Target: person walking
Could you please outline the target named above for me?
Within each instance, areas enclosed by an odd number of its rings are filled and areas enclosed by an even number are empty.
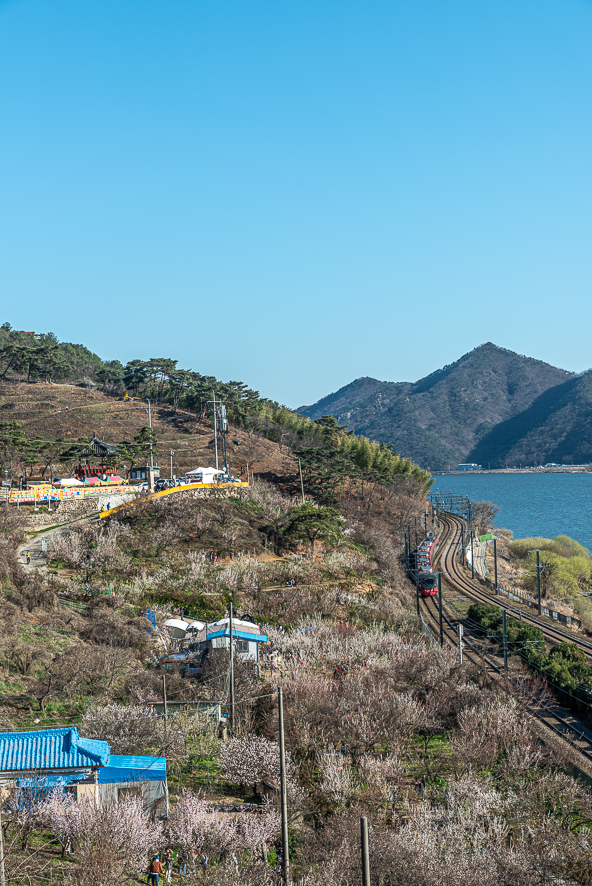
[[[209,861],[208,857],[201,848],[198,853],[198,859],[201,867],[204,871],[208,868]]]
[[[26,560],[27,564],[30,564],[30,553],[28,550],[26,553]]]
[[[182,849],[177,856],[179,868],[179,876],[182,877],[187,874],[187,859],[188,857],[186,849]]]
[[[150,863],[147,881],[148,886],[158,886],[159,882],[159,875],[164,874],[164,870],[157,854]]]
[[[168,846],[164,853],[164,867],[166,878],[166,882],[170,884],[171,880],[173,866],[172,849]]]

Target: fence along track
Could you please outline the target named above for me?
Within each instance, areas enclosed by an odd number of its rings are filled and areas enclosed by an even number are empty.
[[[540,710],[527,708],[527,712],[569,745],[589,771],[582,770],[575,762],[574,766],[583,780],[592,788],[592,777],[589,773],[592,769],[592,743],[581,730],[577,729],[558,713],[547,706]],[[455,565],[454,558],[456,531],[460,532],[460,523],[455,519],[446,524],[447,533],[442,539],[434,562],[442,564],[444,570],[457,575],[450,567]],[[472,662],[480,671],[485,671],[494,679],[500,681],[504,670],[490,660],[484,653],[468,641],[466,633],[463,639],[464,658]],[[458,644],[456,628],[443,611],[443,633],[446,641],[457,648]],[[439,611],[435,598],[422,598],[424,611],[439,629]],[[455,590],[469,596],[464,586],[468,584],[471,589],[473,584],[461,574],[461,578],[466,580],[459,586],[446,575],[446,582]],[[503,608],[479,589],[476,592],[478,601],[490,602]],[[424,628],[431,638],[435,636],[421,615]],[[530,618],[539,626],[543,626],[538,619]],[[567,635],[563,635],[561,639],[572,639]],[[451,514],[442,519],[449,520]],[[449,537],[452,533],[452,543]],[[559,642],[553,639],[549,642]],[[467,646],[471,651],[467,653]]]
[[[504,607],[493,595],[486,592],[476,583],[464,575],[462,567],[454,555],[457,548],[460,544],[461,532],[461,517],[448,513],[442,513],[440,518],[444,528],[444,533],[440,540],[436,561],[441,565],[441,571],[447,573],[443,580],[452,589],[467,596],[477,602],[483,602],[501,609],[511,607]],[[521,619],[540,628],[549,643],[554,644],[566,641],[575,643],[592,661],[592,643],[553,627],[543,620],[522,610]]]

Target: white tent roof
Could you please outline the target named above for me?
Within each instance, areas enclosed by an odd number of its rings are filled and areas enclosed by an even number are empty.
[[[201,630],[205,625],[206,624],[200,621],[193,621],[188,625],[187,630],[188,632],[192,630]]]
[[[189,623],[183,620],[179,619],[171,618],[165,622],[165,627],[170,627],[175,628],[186,631]]]
[[[212,474],[221,474],[224,472],[215,468],[207,467],[199,467],[191,471],[187,472],[185,476],[190,476],[207,473]]]
[[[80,486],[84,485],[82,482],[75,478],[63,478],[59,480],[59,485],[64,486]],[[58,483],[57,479],[55,482]]]

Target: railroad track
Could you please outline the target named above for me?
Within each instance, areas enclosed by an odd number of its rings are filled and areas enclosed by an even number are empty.
[[[504,607],[495,597],[466,576],[460,563],[455,555],[460,544],[462,519],[455,515],[448,513],[442,513],[440,519],[445,531],[441,537],[435,562],[443,573],[447,573],[442,582],[467,597],[477,602],[483,602],[500,608],[517,609],[517,605]],[[592,661],[592,643],[553,626],[543,619],[521,609],[521,619],[540,628],[543,634],[551,645],[565,641],[575,643]]]
[[[570,745],[588,771],[580,770],[582,775],[591,785],[592,743],[583,727],[571,713],[557,705],[553,708],[545,705],[538,708],[527,708],[529,714]],[[441,540],[438,554],[435,559],[435,564],[440,564],[441,570],[447,572],[446,583],[456,591],[475,600],[500,605],[465,576],[455,560],[456,542],[460,535],[460,519],[453,515],[442,515],[442,520],[447,530],[446,534]],[[496,680],[501,680],[504,673],[503,667],[476,645],[480,638],[466,627],[463,639],[464,658]],[[439,633],[440,625],[438,601],[433,597],[422,598],[423,609]],[[541,620],[530,615],[529,620],[548,632],[549,642],[554,643],[567,639],[573,642],[577,640],[547,625]],[[456,627],[443,611],[442,632],[444,641],[454,646],[459,645]],[[591,644],[582,641],[585,646],[592,648]],[[511,675],[505,675],[511,682]]]

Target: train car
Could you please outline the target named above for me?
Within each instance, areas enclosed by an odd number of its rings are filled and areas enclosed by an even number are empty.
[[[417,570],[419,581],[419,591],[422,596],[426,597],[435,595],[437,591],[437,576],[433,570],[432,558],[435,552],[439,539],[428,534],[416,550],[411,553],[409,560],[410,570],[414,576],[415,570]]]

